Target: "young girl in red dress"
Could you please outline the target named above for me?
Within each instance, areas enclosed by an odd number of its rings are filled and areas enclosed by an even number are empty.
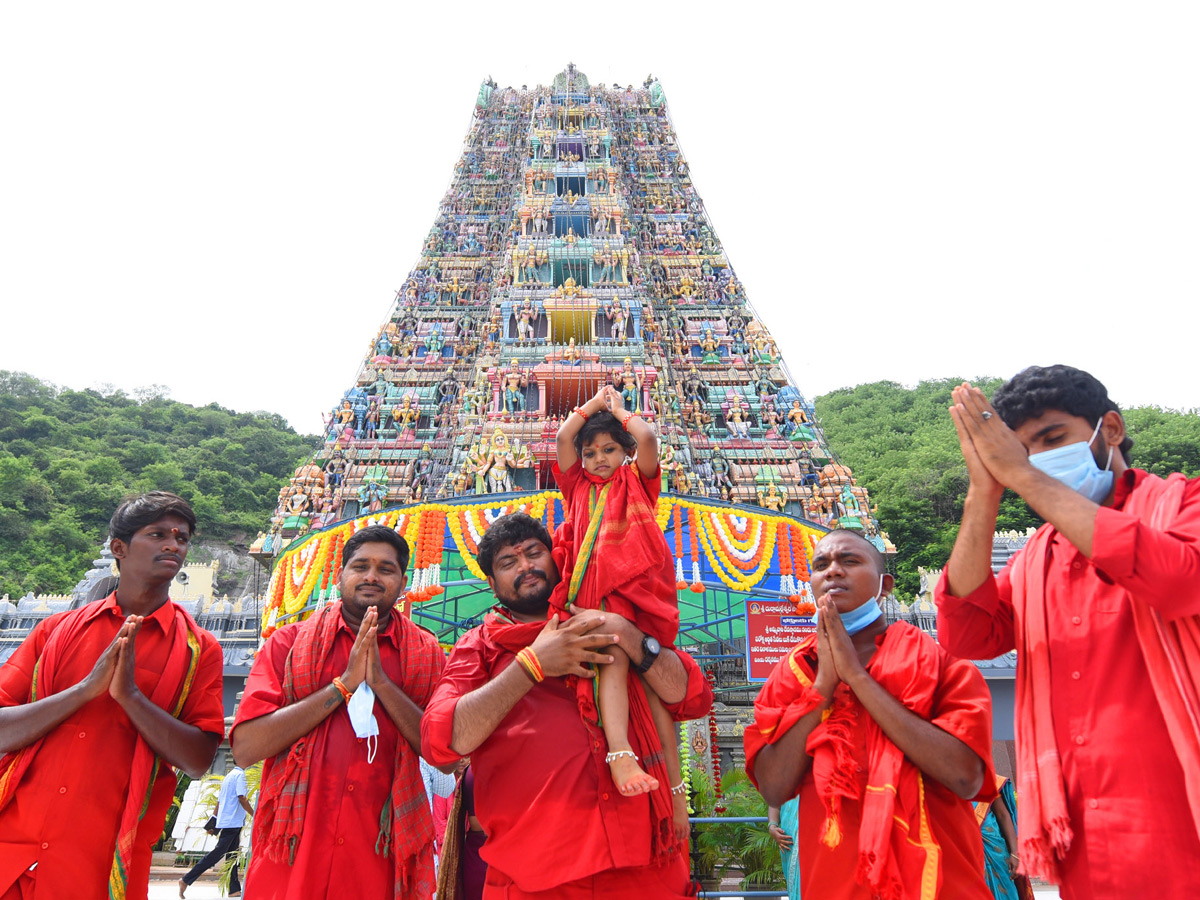
[[[557,432],[555,475],[563,494],[567,518],[554,535],[556,557],[561,558],[562,579],[549,600],[553,608],[569,611],[573,606],[615,613],[629,620],[662,647],[673,646],[679,623],[675,576],[671,553],[656,519],[655,509],[660,487],[657,438],[651,426],[635,413],[625,410],[622,395],[609,384],[567,418]],[[660,782],[641,767],[629,741],[629,658],[621,647],[606,648],[615,661],[598,669],[598,705],[609,752],[606,759],[616,787],[625,796],[660,791]],[[674,722],[643,679],[642,684],[664,754],[671,785],[672,819],[677,840],[687,836],[687,815]]]

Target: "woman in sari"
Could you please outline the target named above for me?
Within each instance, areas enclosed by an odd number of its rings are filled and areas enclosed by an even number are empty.
[[[788,890],[788,900],[800,900],[800,887],[798,855],[796,851],[795,842],[798,829],[798,797],[793,797],[780,808],[768,807],[768,830],[780,848],[783,870]]]
[[[1016,874],[1019,865],[1018,844],[1015,825],[1017,814],[1015,792],[1010,779],[996,775],[998,795],[991,803],[982,802],[974,804],[976,816],[981,828],[985,854],[985,875],[987,884],[996,900],[1033,900],[1033,893],[1027,878]]]

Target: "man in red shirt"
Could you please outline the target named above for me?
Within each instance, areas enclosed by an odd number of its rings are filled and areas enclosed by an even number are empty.
[[[992,403],[967,383],[954,390],[952,411],[970,478],[960,532],[937,591],[939,640],[952,652],[970,658],[991,658],[1016,648],[1018,655],[1016,710],[1018,826],[1023,871],[1059,882],[1067,900],[1139,896],[1179,898],[1200,896],[1200,840],[1197,835],[1200,764],[1195,726],[1180,721],[1180,689],[1194,693],[1183,652],[1178,658],[1185,668],[1176,673],[1164,659],[1162,638],[1178,627],[1195,627],[1200,609],[1200,484],[1177,475],[1165,480],[1129,467],[1130,439],[1119,411],[1100,382],[1086,372],[1060,365],[1025,369],[997,391]],[[1047,523],[995,578],[990,567],[993,532],[1004,487],[1017,492]]]
[[[755,703],[755,721],[744,733],[747,771],[771,807],[799,796],[797,844],[802,896],[834,900],[933,900],[989,900],[981,839],[970,799],[990,800],[995,794],[991,757],[991,707],[989,691],[974,664],[951,657],[922,631],[903,622],[887,626],[876,598],[892,590],[879,551],[858,532],[835,529],[817,544],[812,565],[812,588],[818,599],[818,631],[800,642],[773,670]]]
[[[618,793],[605,762],[605,734],[594,720],[581,716],[574,679],[594,677],[587,664],[607,664],[612,658],[598,650],[617,642],[676,720],[699,718],[711,709],[712,692],[696,663],[684,652],[660,646],[619,615],[583,609],[565,623],[547,619],[549,595],[561,576],[551,553],[551,537],[540,522],[516,512],[492,522],[479,545],[479,562],[500,605],[456,644],[421,724],[424,754],[432,764],[448,765],[469,753],[475,777],[475,809],[488,837],[480,853],[489,867],[484,898],[547,900],[591,900],[594,896],[672,898],[690,897],[688,864],[683,848],[668,828],[652,835],[649,795],[626,797]],[[649,735],[630,734],[639,756],[662,754],[652,729]]]
[[[324,606],[303,622],[284,626],[270,637],[252,667],[231,735],[234,757],[242,767],[265,760],[252,840],[253,853],[246,880],[246,896],[261,900],[299,900],[337,896],[345,890],[364,897],[431,897],[434,887],[432,819],[418,762],[420,716],[445,661],[435,637],[400,614],[394,607],[405,587],[409,550],[403,538],[390,528],[371,525],[356,532],[345,544],[339,584],[342,601]]]
[[[218,641],[168,598],[169,587],[184,563],[197,519],[186,501],[170,493],[153,492],[124,500],[110,521],[111,550],[120,571],[120,584],[108,597],[42,620],[0,670],[0,892],[2,900],[68,897],[91,899],[147,897],[152,844],[158,840],[177,785],[173,766],[198,779],[208,769],[223,733],[222,656]]]

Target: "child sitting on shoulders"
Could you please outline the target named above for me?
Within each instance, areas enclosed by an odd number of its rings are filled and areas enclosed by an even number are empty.
[[[661,647],[673,646],[679,623],[675,575],[670,551],[655,515],[660,486],[657,439],[652,427],[634,412],[625,411],[622,395],[611,385],[605,387],[564,421],[557,434],[555,476],[563,495],[568,518],[554,535],[555,549],[565,551],[563,578],[549,600],[557,610],[569,611],[573,606],[615,613],[631,621],[647,635],[642,650],[653,639]],[[615,644],[605,650],[615,662],[598,667],[598,707],[609,750],[606,758],[615,785],[625,797],[660,791],[660,782],[641,767],[630,743],[629,656]],[[654,692],[641,680],[655,728],[663,750],[669,778],[674,835],[681,841],[687,834],[687,810],[674,723]],[[656,647],[644,658],[641,673],[658,657]]]

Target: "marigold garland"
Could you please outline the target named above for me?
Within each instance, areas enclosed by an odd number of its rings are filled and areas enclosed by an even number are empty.
[[[796,578],[802,581],[810,581],[810,570],[808,564],[808,555],[804,552],[803,545],[804,530],[799,526],[789,523],[789,541]]]
[[[369,514],[312,534],[278,559],[267,587],[263,634],[270,635],[280,617],[291,617],[315,602],[336,599],[344,540],[365,526],[378,523],[393,528],[407,540],[412,551],[413,571],[410,600],[427,599],[444,591],[440,582],[447,529],[454,549],[475,578],[485,579],[477,561],[478,542],[493,520],[518,508],[545,522],[552,532],[558,515],[556,491],[546,491],[500,505],[439,503]],[[782,516],[736,515],[725,508],[710,506],[671,495],[659,495],[655,518],[675,552],[677,588],[703,592],[701,558],[724,584],[734,591],[749,591],[770,574],[777,553],[781,592],[795,603],[802,614],[812,605],[806,596],[812,549],[825,531],[800,525]],[[684,560],[691,556],[691,582],[685,578]],[[682,534],[687,527],[687,545]]]
[[[742,574],[737,566],[724,555],[719,543],[712,541],[703,526],[702,516],[699,537],[713,570],[724,583],[733,590],[747,591],[760,582],[769,570],[774,548],[774,529],[766,529],[762,546],[757,556],[755,569],[747,575]],[[689,519],[694,520],[694,507],[689,513]]]
[[[674,553],[676,565],[676,588],[680,591],[688,589],[688,584],[684,578],[682,564],[683,555],[681,547],[682,541],[682,507],[676,503],[671,510],[674,522]]]
[[[714,812],[719,815],[724,814],[726,809],[723,799],[723,788],[721,782],[721,773],[720,754],[718,744],[718,731],[715,713],[710,712],[708,717],[710,736],[709,744],[712,762],[715,803]],[[715,688],[715,677],[710,671],[706,675],[711,687]]]
[[[747,523],[744,529],[738,529],[729,515],[714,509],[706,509],[705,514],[713,530],[719,535],[726,546],[736,551],[735,556],[749,553],[761,543],[761,534],[766,524],[766,520],[747,517]]]
[[[697,507],[689,507],[688,516],[692,563],[692,582],[689,589],[696,593],[704,593],[704,587],[700,575],[697,528],[703,531],[702,520],[698,527],[697,518]]]
[[[719,541],[724,553],[722,560],[743,571],[751,571],[759,566],[766,543],[763,538],[769,526],[761,521],[756,533],[744,548],[739,549],[729,538],[728,534],[721,526],[720,519],[710,510],[703,513],[704,525]]]

